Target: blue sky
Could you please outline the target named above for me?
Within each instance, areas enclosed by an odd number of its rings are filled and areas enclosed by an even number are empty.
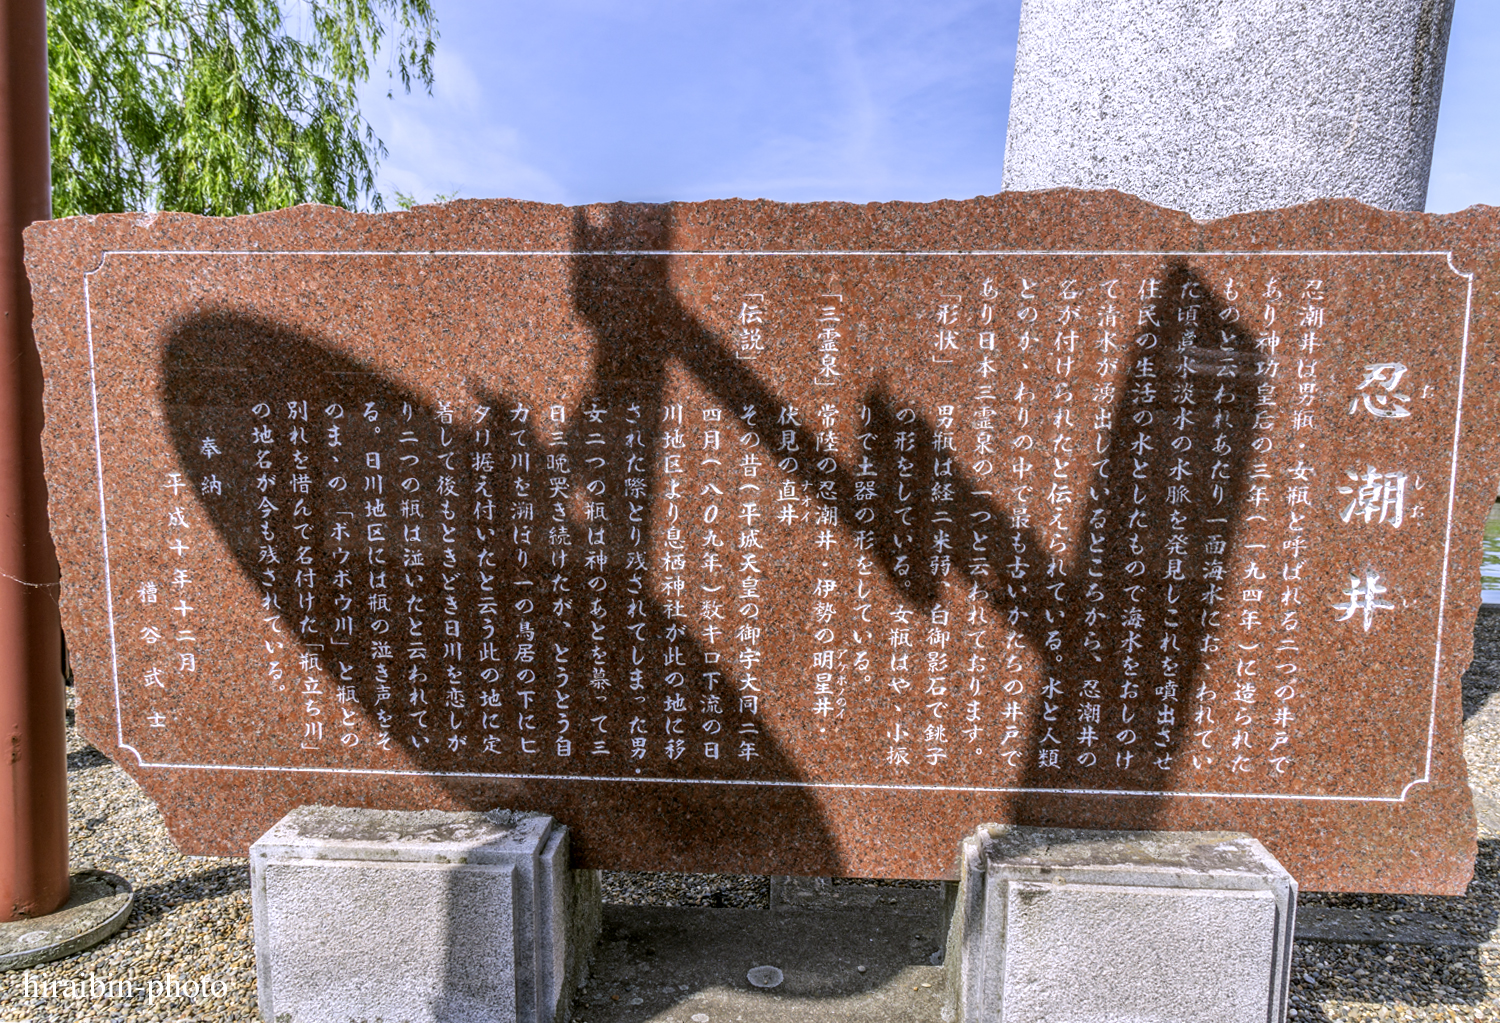
[[[441,34],[433,94],[387,97],[383,76],[364,90],[364,112],[390,150],[379,173],[379,189],[389,197],[399,190],[426,202],[443,193],[469,197],[500,196],[570,204],[619,200],[659,201],[738,197],[795,201],[965,198],[999,191],[1020,0],[819,0],[812,2],[720,0],[436,0]],[[1500,5],[1488,0],[1457,0],[1428,203],[1429,211],[1446,212],[1480,202],[1500,205],[1500,69]]]

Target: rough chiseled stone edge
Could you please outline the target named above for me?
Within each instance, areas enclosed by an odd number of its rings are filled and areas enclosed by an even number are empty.
[[[1348,199],[1316,200],[1293,207],[1203,221],[1117,191],[1061,189],[932,203],[800,204],[729,200],[698,203],[604,204],[575,208],[507,200],[472,200],[383,215],[356,214],[326,206],[309,206],[240,218],[218,219],[182,214],[119,214],[49,222],[28,228],[28,252],[40,339],[65,355],[76,341],[69,329],[79,296],[79,274],[95,269],[110,249],[284,249],[287,238],[315,236],[320,250],[335,251],[375,247],[407,250],[515,248],[569,250],[575,224],[609,222],[609,245],[623,247],[666,234],[669,249],[704,251],[737,247],[821,249],[835,235],[888,249],[973,248],[1141,248],[1271,250],[1288,231],[1322,249],[1450,250],[1459,271],[1481,270],[1481,285],[1498,269],[1493,249],[1497,209],[1481,205],[1454,214],[1394,214]],[[1475,855],[1456,848],[1442,875],[1423,881],[1408,871],[1361,872],[1359,862],[1296,859],[1308,883],[1324,890],[1367,890],[1461,894],[1469,876],[1463,865]],[[133,769],[127,754],[123,765],[165,805],[173,837],[187,852],[229,855],[225,840],[208,837],[173,812],[176,793],[158,772]],[[1468,799],[1452,785],[1464,769],[1446,739],[1439,744],[1437,785],[1448,804]],[[1466,661],[1464,599],[1459,599],[1444,638],[1451,667]],[[97,699],[80,705],[80,727],[104,748],[113,750],[113,728],[90,712]],[[1475,306],[1478,348],[1494,348],[1495,314],[1482,299]],[[68,414],[50,406],[48,429],[71,437]],[[94,612],[64,592],[64,609],[76,619]],[[255,834],[243,826],[226,840],[241,849]],[[907,876],[942,876],[949,873],[934,862]],[[700,857],[681,868],[725,869],[723,864]],[[66,521],[69,501],[54,496],[54,512]],[[1493,415],[1495,399],[1477,395],[1479,407]],[[807,864],[776,863],[766,867],[806,871]],[[303,782],[311,799],[329,798]],[[1493,442],[1474,455],[1493,454]],[[1178,813],[1188,827],[1198,822]],[[432,798],[423,790],[413,800]]]

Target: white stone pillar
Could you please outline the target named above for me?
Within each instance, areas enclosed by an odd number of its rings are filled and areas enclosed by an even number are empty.
[[[598,871],[570,869],[568,831],[543,813],[395,811],[312,806],[293,810],[250,847],[251,880],[260,1009],[266,1023],[346,1023],[350,1020],[382,1020],[412,1023],[564,1023],[601,925]]]
[[[1130,1020],[1142,1023],[1281,1023],[1286,1017],[1297,887],[1294,880],[1258,841],[1239,833],[1112,832],[985,825],[961,844],[959,889],[947,939],[944,1019],[959,1023],[1035,1023],[1042,1020],[1093,1023]]]
[[[1003,176],[1006,191],[1054,188],[1118,189],[1204,219],[1255,209],[1276,208],[1323,197],[1352,197],[1382,208],[1421,211],[1424,207],[1454,0],[1049,0],[1023,0]]]

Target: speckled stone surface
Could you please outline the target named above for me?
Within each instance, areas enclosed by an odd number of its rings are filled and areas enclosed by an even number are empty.
[[[952,876],[957,838],[984,821],[1092,828],[1243,830],[1261,840],[1307,889],[1459,893],[1472,872],[1475,828],[1461,755],[1459,679],[1472,647],[1482,520],[1496,483],[1496,210],[1440,216],[1384,213],[1345,199],[1203,223],[1120,194],[1058,191],[923,205],[721,203],[577,208],[473,201],[375,217],[316,207],[223,221],[176,215],[81,218],[32,226],[26,236],[47,385],[45,452],[81,727],[158,801],[184,850],[234,854],[299,804],[544,811],[572,829],[578,867],[912,878]]]
[[[1205,219],[1252,209],[1278,208],[1318,197],[1348,196],[1385,209],[1422,210],[1425,206],[1454,0],[1325,0],[1313,6],[1291,0],[1157,0],[1147,16],[1130,0],[1023,0],[1004,163],[1004,190],[1059,187],[1117,188]]]

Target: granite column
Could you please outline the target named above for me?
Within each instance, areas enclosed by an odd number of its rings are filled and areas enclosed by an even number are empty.
[[[1009,191],[1059,188],[1118,189],[1205,220],[1248,210],[1278,208],[1319,198],[1351,197],[1385,209],[1421,211],[1424,207],[1454,0],[1333,0],[1315,5],[1285,0],[1163,0],[1145,5],[1129,0],[1023,0],[1002,187]]]

